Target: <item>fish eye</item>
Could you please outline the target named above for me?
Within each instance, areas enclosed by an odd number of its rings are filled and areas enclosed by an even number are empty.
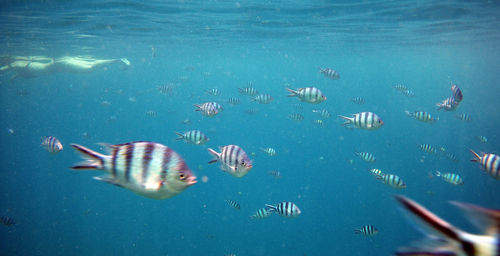
[[[180,173],[179,175],[179,179],[181,180],[185,180],[186,179],[186,175],[184,173]]]

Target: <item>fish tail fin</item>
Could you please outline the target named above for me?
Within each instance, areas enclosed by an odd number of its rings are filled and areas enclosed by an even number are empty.
[[[413,115],[410,111],[406,110],[404,111],[407,116],[412,117],[413,117]]]
[[[177,136],[176,140],[180,140],[184,139],[184,135],[181,133],[175,132],[178,137]]]
[[[326,70],[320,67],[318,67],[319,71],[319,73],[324,73],[325,71]]]
[[[437,170],[435,172],[435,176],[440,177],[441,176],[441,172]]]
[[[192,105],[196,107],[195,111],[201,111],[201,106],[197,104],[194,104]]]
[[[271,212],[272,212],[277,210],[277,207],[273,205],[267,204],[265,204],[266,209]]]
[[[362,234],[361,229],[354,229],[354,234],[361,234],[361,232]]]
[[[221,153],[218,153],[214,150],[210,148],[208,148],[208,152],[215,158],[213,159],[212,160],[207,163],[209,164],[215,163],[219,160],[220,154]]]
[[[288,88],[285,89],[289,92],[291,93],[287,96],[289,97],[293,97],[297,95],[298,93],[298,92],[292,89]]]
[[[458,207],[465,212],[471,222],[477,227],[483,231],[488,235],[493,236],[498,236],[500,233],[500,210],[491,209],[485,208],[470,204],[453,201],[449,202]]]
[[[351,124],[354,120],[355,119],[351,117],[341,116],[343,115],[338,115],[338,117],[342,118],[344,121],[345,122],[341,125],[345,126]]]
[[[86,161],[81,162],[71,167],[71,169],[76,170],[84,170],[88,169],[93,170],[100,170],[104,169],[104,164],[106,157],[106,156],[77,144],[71,144],[71,145],[77,152],[81,154],[81,155]]]
[[[475,159],[471,159],[472,162],[480,162],[481,158],[482,157],[471,149],[469,149],[472,154],[473,154],[474,158]]]
[[[442,255],[440,256],[449,255],[449,256],[458,255],[463,249],[458,247],[457,244],[465,244],[463,239],[465,232],[455,227],[414,201],[405,197],[400,195],[396,195],[395,198],[401,205],[406,215],[410,219],[417,229],[426,235],[426,239],[419,242],[418,246],[414,247],[400,249],[396,255]]]
[[[437,109],[438,111],[444,107],[444,104],[438,102],[437,104],[436,102]]]

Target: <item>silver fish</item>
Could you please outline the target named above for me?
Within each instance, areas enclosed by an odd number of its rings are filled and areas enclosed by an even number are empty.
[[[200,145],[204,144],[209,141],[209,138],[202,132],[198,130],[193,130],[182,133],[176,133],[179,137],[175,140],[183,140],[188,143],[197,144],[195,145]]]
[[[215,102],[207,102],[200,105],[196,104],[195,103],[196,110],[194,111],[199,111],[205,116],[212,117],[216,115],[223,109],[221,105]]]
[[[219,153],[212,149],[208,148],[209,153],[213,155],[216,158],[208,162],[210,164],[217,162],[221,162],[221,169],[227,172],[235,177],[240,178],[246,175],[252,168],[252,162],[248,156],[242,148],[236,145],[228,145],[220,148],[221,152]]]
[[[338,72],[337,71],[330,68],[322,68],[320,67],[319,69],[320,71],[324,76],[333,80],[337,80],[340,79],[340,76]]]
[[[342,124],[346,127],[350,128],[354,127],[355,128],[359,128],[369,130],[375,130],[381,127],[384,123],[379,116],[371,112],[360,112],[362,113],[353,114],[353,117],[347,117],[339,115],[339,117],[344,119],[346,121]]]
[[[462,179],[458,174],[452,173],[442,173],[438,171],[435,171],[435,175],[438,177],[440,177],[445,181],[451,184],[456,185],[463,185],[464,183]]]
[[[258,94],[258,95],[254,97],[252,101],[254,101],[260,104],[268,104],[272,102],[273,101],[273,97],[271,95],[267,94]]]
[[[63,146],[61,142],[56,138],[52,136],[44,136],[46,137],[41,137],[41,146],[47,150],[49,152],[55,154],[63,150]]]
[[[405,111],[406,115],[416,120],[428,123],[434,123],[440,119],[436,117],[433,117],[430,113],[422,111],[416,111],[412,113],[408,111]]]
[[[301,211],[297,205],[291,202],[282,202],[276,205],[271,205],[267,204],[265,205],[268,210],[272,212],[274,212],[282,216],[287,217],[293,218],[299,216],[301,213]]]
[[[361,234],[365,236],[374,236],[379,232],[377,228],[371,225],[366,225],[360,228],[355,229],[354,232],[356,234]]]
[[[474,155],[474,159],[470,160],[473,162],[478,162],[480,165],[482,170],[483,170],[489,174],[489,175],[495,179],[500,180],[500,156],[499,156],[495,154],[487,154],[487,153],[480,155],[470,149],[471,153]]]
[[[252,219],[263,219],[269,217],[272,212],[270,211],[266,208],[262,208],[258,210],[251,216],[249,217]]]
[[[107,155],[96,152],[77,144],[70,145],[87,160],[71,167],[74,170],[104,170],[108,174],[104,176],[94,177],[94,179],[102,181],[125,188],[145,197],[156,199],[166,199],[174,196],[182,192],[187,188],[197,182],[196,178],[181,157],[181,156],[167,146],[157,143],[145,141],[133,142],[115,145],[104,144],[111,154]]]
[[[290,97],[298,97],[300,101],[301,101],[313,104],[318,104],[323,102],[327,99],[325,95],[317,88],[313,87],[307,87],[305,88],[299,88],[296,90],[286,88],[291,94],[287,96]]]

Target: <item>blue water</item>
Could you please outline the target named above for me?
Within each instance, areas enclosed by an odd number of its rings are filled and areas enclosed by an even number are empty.
[[[471,162],[470,150],[499,154],[499,112],[500,6],[497,2],[469,1],[366,1],[358,4],[347,1],[240,1],[146,1],[18,1],[3,4],[0,13],[0,56],[48,56],[53,57],[87,55],[103,59],[128,58],[132,65],[124,71],[115,65],[85,73],[60,72],[31,78],[16,77],[14,72],[0,72],[0,138],[1,144],[0,215],[14,218],[16,226],[0,226],[0,255],[271,255],[388,255],[421,236],[401,214],[393,195],[402,194],[417,201],[445,219],[468,231],[476,231],[448,200],[457,200],[500,209],[500,184]],[[169,146],[182,156],[198,178],[198,182],[176,197],[161,201],[145,198],[124,189],[93,180],[101,171],[73,171],[68,168],[81,159],[69,145],[77,143],[102,152],[98,142],[118,143],[148,139]],[[254,167],[247,176],[237,179],[206,163],[212,159],[206,149],[229,144],[239,144],[248,153],[254,152]],[[337,115],[348,115],[365,111],[377,113],[386,124],[376,131],[345,129]],[[275,215],[258,221],[248,219],[258,208],[283,201],[293,201],[303,213],[294,220]],[[313,86],[321,89],[328,99],[319,105],[312,105],[287,97],[286,86],[294,88]],[[451,95],[451,82],[462,88],[464,99],[455,112],[436,111],[435,104]],[[369,172],[372,167],[401,176],[407,185],[405,190],[396,190],[376,180]],[[176,141],[175,132],[200,129],[211,139],[206,145],[198,146]],[[246,86],[250,81],[259,92],[272,94],[274,101],[267,105],[260,105],[239,94],[237,88]],[[442,146],[457,156],[459,162],[421,152],[416,145],[425,143]],[[217,100],[225,109],[214,118],[203,117],[192,105]],[[54,156],[39,146],[41,136],[57,136],[65,149]],[[457,173],[464,179],[464,186],[454,186],[428,174],[435,170]],[[434,124],[421,123],[406,116],[404,110],[429,112],[441,118]],[[353,230],[369,223],[381,231],[372,238],[355,235]],[[327,108],[334,116],[324,120],[324,127],[315,127],[313,120],[321,118],[311,110]],[[318,73],[318,67],[331,67],[340,73],[340,80],[331,80]],[[375,163],[364,162],[354,155],[354,151],[372,152],[378,159]],[[401,82],[415,92],[415,98],[406,97],[391,87]],[[177,84],[172,95],[161,94],[156,87],[169,83]],[[259,147],[274,147],[279,154],[271,158],[260,151]],[[293,112],[304,114],[305,119],[300,123],[286,117]],[[240,212],[228,206],[224,199],[236,200],[241,206]],[[470,114],[473,120],[468,123],[454,117],[463,112]],[[356,105],[349,100],[357,95],[366,99],[365,105]],[[233,106],[224,102],[230,97],[237,97],[243,103]],[[281,171],[282,178],[277,180],[267,173],[272,169]],[[220,88],[221,96],[210,96],[204,90]],[[487,136],[488,142],[483,144],[474,138],[479,135]],[[155,118],[144,114],[149,110],[158,112]],[[254,115],[246,112],[251,108],[258,109]]]

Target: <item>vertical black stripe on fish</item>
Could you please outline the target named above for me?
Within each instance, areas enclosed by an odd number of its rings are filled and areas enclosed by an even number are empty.
[[[241,153],[241,149],[242,151],[241,147],[238,147],[235,153],[234,158],[234,165],[235,169],[238,169],[239,167],[239,157]]]
[[[160,178],[161,184],[163,184],[166,182],[168,169],[169,166],[168,166],[171,160],[172,155],[172,151],[170,148],[166,147],[164,149],[162,161],[161,165],[161,169]]]
[[[112,178],[115,178],[117,173],[116,163],[117,161],[117,155],[120,148],[121,147],[113,147],[111,162],[111,174]]]
[[[155,149],[155,144],[150,142],[149,142],[147,143],[146,143],[144,151],[142,167],[142,178],[143,182],[147,179],[149,167],[151,162],[153,153]]]
[[[227,153],[226,159],[226,163],[230,166],[236,166],[234,165],[235,161],[235,158],[233,154],[234,148],[235,150],[235,145],[231,145],[230,147],[229,145],[229,149]]]
[[[131,165],[134,155],[134,144],[132,143],[128,144],[127,144],[123,147],[125,147],[125,172],[124,174],[126,182],[128,182],[130,178]]]

